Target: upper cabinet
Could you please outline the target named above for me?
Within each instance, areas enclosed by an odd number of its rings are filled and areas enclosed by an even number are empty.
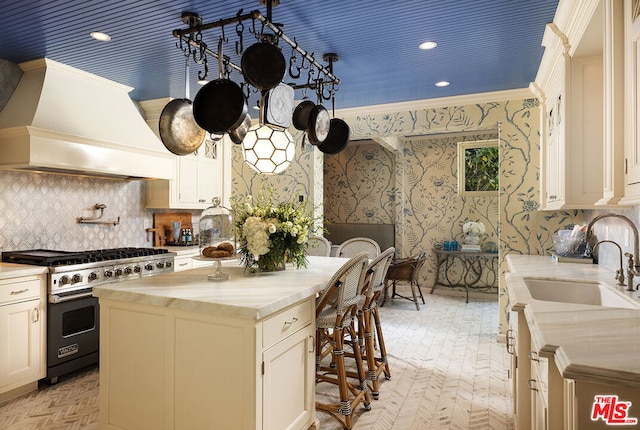
[[[626,155],[624,168],[626,172],[626,185],[624,202],[630,204],[640,204],[640,138],[639,134],[640,116],[640,21],[640,0],[625,0],[624,5],[624,31],[626,43],[625,48],[625,92],[626,96],[624,121],[625,125],[625,133]]]
[[[541,208],[547,210],[592,208],[617,205],[624,194],[624,175],[622,167],[624,149],[623,128],[623,94],[624,42],[622,1],[610,0],[561,1],[553,23],[548,23],[543,39],[545,50],[534,86],[541,103],[541,176]]]
[[[214,197],[219,197],[223,204],[228,206],[231,192],[231,158],[232,142],[226,134],[224,138],[216,141],[206,138],[198,150],[191,154],[183,156],[175,156],[175,178],[168,180],[161,180],[147,181],[147,193],[146,208],[195,209],[204,209],[210,206]],[[159,136],[158,127],[160,113],[169,99],[149,100],[141,103],[146,114],[147,123]]]

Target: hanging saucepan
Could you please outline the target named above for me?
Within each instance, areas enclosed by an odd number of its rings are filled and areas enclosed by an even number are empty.
[[[343,150],[349,142],[350,132],[349,126],[341,119],[335,118],[330,119],[330,127],[328,136],[322,143],[318,145],[318,149],[322,152],[328,154],[335,154]]]
[[[194,99],[193,106],[193,115],[198,125],[210,133],[221,134],[234,129],[241,125],[245,118],[248,110],[244,93],[238,84],[229,79],[224,78],[223,67],[222,38],[218,44],[218,52],[219,78],[208,83],[199,90]]]
[[[185,69],[185,98],[171,100],[162,110],[159,121],[159,132],[161,140],[167,149],[174,154],[179,155],[186,155],[192,153],[200,147],[204,140],[206,132],[196,122],[193,116],[193,106],[189,96],[189,74],[188,57]]]
[[[307,129],[309,119],[309,115],[311,111],[315,106],[313,102],[309,100],[303,100],[294,110],[292,120],[294,127],[298,130],[302,131],[306,131]]]
[[[242,123],[236,128],[230,131],[229,135],[232,141],[236,144],[241,144],[250,128],[252,123],[251,116],[247,113]]]
[[[313,107],[310,112],[309,115],[306,132],[310,143],[317,146],[326,140],[330,131],[330,115],[326,108],[323,105],[319,104]]]
[[[261,91],[269,90],[277,86],[283,80],[286,70],[286,62],[284,56],[278,47],[266,41],[260,41],[246,49],[241,58],[241,68],[246,81]]]

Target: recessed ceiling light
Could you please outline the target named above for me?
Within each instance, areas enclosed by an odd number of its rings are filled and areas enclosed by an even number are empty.
[[[440,87],[445,87],[451,84],[447,81],[440,81],[435,83],[435,86]]]
[[[96,40],[105,42],[111,40],[111,36],[108,35],[108,34],[101,32],[92,32],[91,31],[90,36]]]
[[[419,45],[419,48],[423,50],[430,50],[435,48],[436,46],[437,48],[437,43],[434,41],[425,41]]]

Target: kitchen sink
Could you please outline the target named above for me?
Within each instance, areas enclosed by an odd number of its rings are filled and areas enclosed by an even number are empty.
[[[632,309],[639,308],[640,304],[604,283],[598,282],[553,280],[534,278],[523,278],[526,286],[532,298],[536,300],[591,305],[606,307],[628,308]]]

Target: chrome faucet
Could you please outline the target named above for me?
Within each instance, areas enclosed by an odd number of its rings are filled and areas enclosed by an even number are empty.
[[[623,264],[623,252],[619,244],[614,241],[610,240],[603,240],[596,243],[594,247],[592,252],[595,252],[599,245],[603,243],[612,243],[618,248],[619,252],[619,268],[616,272],[615,278],[618,286],[625,286],[625,278]],[[632,286],[632,282],[630,285]]]
[[[627,257],[627,291],[635,291],[633,283],[634,276],[640,276],[639,245],[639,240],[638,229],[632,221],[624,215],[612,213],[606,213],[597,216],[588,224],[586,234],[586,241],[588,245],[593,235],[592,228],[595,223],[604,218],[612,217],[621,219],[628,223],[632,230],[634,238],[633,248],[634,252],[633,254],[627,253],[623,254]]]

